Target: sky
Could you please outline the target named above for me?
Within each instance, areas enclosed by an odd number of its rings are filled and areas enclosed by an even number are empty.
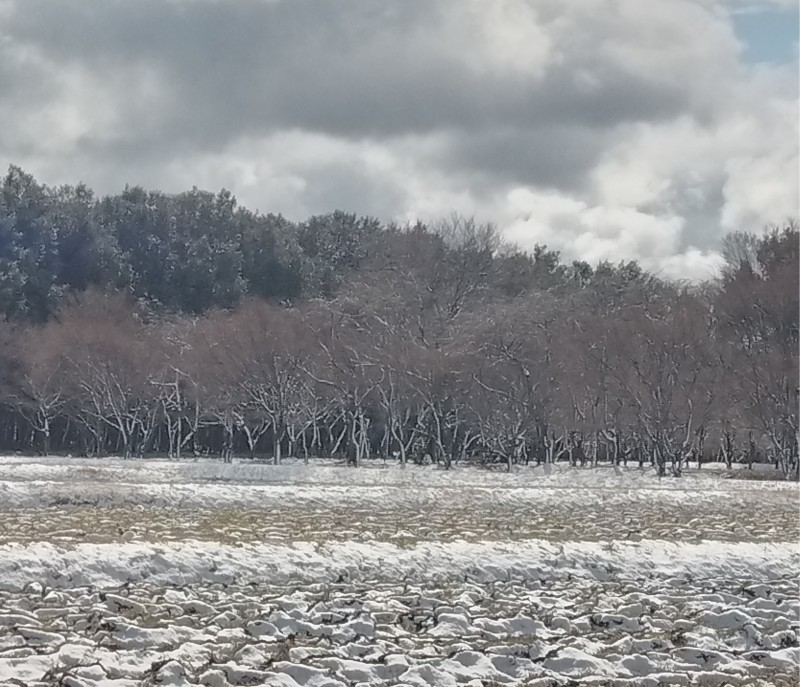
[[[214,191],[227,187],[244,206],[297,219],[338,209],[398,221],[431,221],[457,213],[495,224],[523,250],[542,243],[570,260],[638,260],[647,268],[672,278],[704,279],[717,273],[721,237],[729,231],[754,231],[798,214],[798,8],[793,0],[369,0],[0,0],[0,169],[14,163],[50,185],[84,182],[101,194],[116,193],[129,184],[173,193],[197,187]]]

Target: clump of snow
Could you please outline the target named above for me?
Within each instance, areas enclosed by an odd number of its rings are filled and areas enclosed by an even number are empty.
[[[21,590],[35,580],[51,588],[83,586],[108,587],[144,582],[167,586],[195,584],[231,584],[304,582],[367,581],[469,580],[484,584],[496,581],[558,579],[640,581],[656,576],[672,580],[732,579],[749,580],[781,579],[800,572],[800,553],[795,546],[736,543],[723,545],[713,542],[694,544],[652,541],[631,544],[620,542],[612,549],[596,542],[566,542],[555,547],[551,542],[489,542],[421,543],[412,547],[399,547],[390,543],[330,543],[299,550],[293,546],[259,545],[236,546],[193,541],[170,544],[79,544],[63,548],[49,544],[0,546],[0,589]],[[600,616],[595,621],[632,630],[639,626],[626,616]],[[716,628],[742,624],[742,617],[708,613],[709,620]],[[196,602],[184,606],[185,612],[209,616],[214,610]]]

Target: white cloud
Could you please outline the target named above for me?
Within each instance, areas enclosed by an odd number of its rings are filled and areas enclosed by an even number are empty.
[[[24,166],[48,184],[85,181],[102,192],[117,192],[126,182],[175,192],[194,186],[231,189],[244,205],[297,218],[338,208],[393,219],[435,219],[455,211],[495,222],[525,248],[543,242],[572,259],[639,259],[644,266],[672,276],[706,277],[717,265],[716,245],[726,230],[754,229],[798,212],[797,80],[795,66],[747,65],[729,15],[755,3],[694,0],[644,3],[639,0],[435,0],[387,0],[378,7],[367,0],[215,3],[146,1],[118,4],[89,0],[77,8],[50,0],[0,0],[0,158]]]
[[[527,189],[514,189],[509,195],[509,203],[515,210],[516,219],[512,220],[508,232],[509,236],[522,247],[531,248],[537,243],[543,243],[562,252],[565,257],[586,259],[592,262],[603,260],[617,261],[625,257],[635,257],[652,264],[660,257],[675,253],[682,226],[682,218],[675,216],[658,216],[641,212],[632,207],[613,205],[590,205],[580,200],[550,193],[541,194]]]
[[[790,11],[798,9],[796,0],[723,0],[722,4],[729,12],[742,14],[749,13],[755,13],[769,11]]]
[[[533,4],[524,0],[495,0],[491,3],[484,0],[461,0],[455,13],[451,2],[440,3],[440,35],[443,40],[466,48],[456,53],[458,59],[464,59],[475,72],[507,78],[515,75],[542,78],[547,67],[554,57],[552,38],[541,24]]]

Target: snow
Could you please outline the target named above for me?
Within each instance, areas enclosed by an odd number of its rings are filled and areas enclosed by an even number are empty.
[[[0,685],[122,687],[137,685],[274,685],[282,687],[521,685],[797,685],[800,620],[797,484],[723,479],[717,469],[690,473],[681,480],[658,480],[651,471],[563,470],[522,469],[510,474],[463,469],[313,466],[240,463],[0,458]]]
[[[470,466],[444,470],[435,465],[399,467],[378,461],[369,462],[358,468],[345,468],[330,461],[316,459],[310,465],[288,458],[280,466],[244,460],[224,463],[216,459],[197,459],[178,461],[158,459],[128,460],[117,458],[89,458],[0,456],[0,479],[9,481],[144,484],[175,485],[200,483],[227,484],[309,486],[431,487],[460,488],[466,485],[497,488],[524,489],[533,482],[556,488],[628,489],[641,488],[680,492],[707,490],[721,492],[763,490],[786,490],[796,493],[798,486],[795,482],[760,480],[756,481],[720,479],[725,464],[704,464],[701,470],[689,470],[679,479],[658,479],[652,468],[626,468],[618,475],[611,467],[573,468],[563,464],[552,466],[549,474],[540,466],[519,466],[511,473],[500,471],[491,472]],[[737,465],[734,470],[741,471],[742,467]]]
[[[772,580],[800,574],[800,553],[795,547],[753,543],[724,544],[713,542],[686,544],[664,541],[644,541],[632,544],[618,543],[612,551],[606,545],[593,542],[568,542],[557,545],[542,540],[510,544],[490,542],[421,543],[412,547],[399,547],[391,543],[335,543],[299,549],[294,546],[264,545],[235,546],[189,541],[159,544],[77,544],[66,549],[49,543],[0,545],[0,590],[21,591],[32,582],[41,582],[48,588],[93,587],[115,588],[127,583],[182,586],[200,584],[246,585],[264,583],[279,584],[345,581],[349,583],[380,581],[395,583],[432,580],[442,584],[465,579],[482,584],[510,581],[561,580],[616,581],[635,582],[656,577],[675,584],[692,580],[692,585],[705,579]],[[716,629],[740,628],[751,618],[734,611],[719,613],[709,611],[702,614],[703,623]],[[639,625],[628,615],[599,614],[592,621],[635,632]],[[195,601],[183,605],[184,613],[210,616],[215,609]],[[537,629],[507,620],[499,631],[510,633]]]

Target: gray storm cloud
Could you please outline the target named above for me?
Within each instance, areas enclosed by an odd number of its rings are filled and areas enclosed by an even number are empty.
[[[127,182],[176,191],[193,185],[231,188],[245,205],[300,216],[339,208],[391,218],[432,217],[459,210],[497,223],[525,248],[543,242],[569,256],[596,259],[634,258],[677,275],[700,276],[714,266],[716,244],[723,232],[780,220],[797,207],[796,79],[791,68],[745,65],[724,6],[681,0],[655,4],[636,1],[406,0],[329,2],[322,0],[87,0],[78,4],[47,0],[0,0],[0,158],[24,166],[46,183],[87,182],[102,192],[114,192]],[[758,184],[749,191],[748,177],[758,174]]]

